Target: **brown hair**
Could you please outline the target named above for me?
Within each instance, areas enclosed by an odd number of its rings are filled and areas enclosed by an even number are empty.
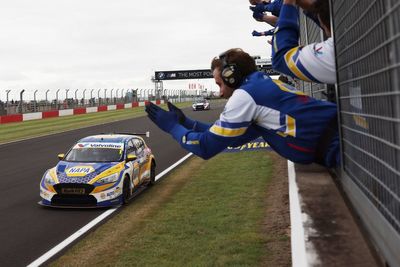
[[[320,19],[323,24],[329,29],[330,29],[330,13],[329,0],[316,0],[314,4],[314,6],[312,12],[319,16]]]
[[[223,63],[221,58],[223,57],[227,65],[228,64],[235,64],[240,72],[243,76],[246,76],[256,71],[257,71],[257,67],[255,63],[255,61],[249,54],[238,48],[232,48],[234,49],[230,49],[223,53],[218,57],[216,57],[212,60],[211,65],[211,71],[218,69],[222,70],[222,65]]]

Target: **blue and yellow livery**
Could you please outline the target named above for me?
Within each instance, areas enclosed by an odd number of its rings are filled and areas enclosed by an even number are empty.
[[[155,169],[156,165],[155,158],[150,149],[146,144],[142,137],[132,134],[103,134],[99,135],[89,136],[80,140],[65,154],[58,154],[60,160],[58,164],[45,172],[40,183],[40,195],[42,199],[39,203],[44,206],[63,207],[102,207],[113,206],[127,203],[136,189],[144,185],[150,185],[155,183]]]

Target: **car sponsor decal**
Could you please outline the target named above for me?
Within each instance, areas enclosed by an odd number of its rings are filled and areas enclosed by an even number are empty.
[[[114,165],[107,165],[101,166],[104,168],[98,169],[97,170],[100,174],[92,179],[89,183],[91,183],[107,176],[111,175],[115,173],[119,173],[120,176],[120,172],[124,170],[124,162],[122,162]]]
[[[103,143],[97,142],[95,143],[78,143],[72,148],[74,149],[91,148],[99,148],[116,149],[123,149],[124,145],[123,143]]]
[[[73,166],[75,167],[68,168],[65,173],[69,177],[79,177],[84,176],[90,173],[94,172],[94,168],[91,166]]]

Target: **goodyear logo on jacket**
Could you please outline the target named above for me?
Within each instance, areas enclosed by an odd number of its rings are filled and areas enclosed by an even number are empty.
[[[263,141],[265,140],[261,138],[258,138],[256,139],[240,146],[234,147],[228,147],[223,151],[226,152],[236,152],[245,151],[256,150],[271,149],[267,142]]]
[[[69,177],[77,177],[84,176],[94,171],[94,168],[91,166],[75,166],[66,170],[66,175]]]

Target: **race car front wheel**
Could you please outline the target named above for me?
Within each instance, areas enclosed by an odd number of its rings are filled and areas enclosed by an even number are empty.
[[[155,183],[155,163],[153,162],[151,163],[150,172],[150,178],[149,185],[154,185]]]
[[[129,178],[126,176],[124,180],[123,187],[122,203],[125,204],[127,204],[129,201],[131,197],[131,190],[130,185]]]

